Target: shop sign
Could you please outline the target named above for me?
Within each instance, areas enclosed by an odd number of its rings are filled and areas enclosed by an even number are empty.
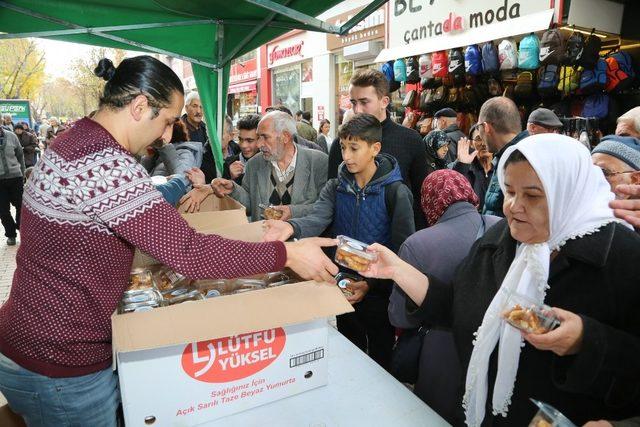
[[[317,106],[317,120],[320,121],[324,120],[325,118],[325,110],[324,106]]]
[[[327,50],[334,50],[366,41],[385,38],[385,10],[381,8],[371,14],[360,22],[345,35],[342,36],[330,34],[327,37]],[[359,12],[363,8],[358,8],[342,14],[328,20],[329,24],[340,26],[344,24]]]
[[[0,99],[0,116],[6,114],[11,115],[13,123],[16,124],[20,122],[26,122],[31,129],[33,125],[31,120],[30,105],[28,100],[18,100]]]
[[[228,94],[234,94],[246,92],[257,92],[257,84],[256,80],[251,82],[246,82],[233,85],[230,85],[228,89]]]
[[[551,0],[485,0],[481,2],[473,0],[395,0],[389,3],[389,44],[391,48],[467,32],[473,32],[482,33],[484,29],[493,24],[503,23],[552,8]]]
[[[299,61],[306,58],[305,40],[300,37],[284,40],[267,45],[267,63],[269,68]]]
[[[231,84],[239,82],[250,80],[256,80],[258,77],[257,63],[257,59],[255,58],[242,62],[235,62],[231,64],[230,71],[230,76],[229,80]]]

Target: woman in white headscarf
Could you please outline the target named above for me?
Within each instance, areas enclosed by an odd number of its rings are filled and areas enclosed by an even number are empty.
[[[459,425],[526,426],[537,410],[528,398],[541,400],[554,406],[579,425],[591,419],[618,419],[635,415],[640,405],[640,237],[614,216],[607,203],[614,198],[601,171],[591,163],[589,152],[572,138],[554,134],[530,136],[507,150],[502,157],[497,171],[505,199],[503,207],[506,219],[493,227],[473,247],[457,273],[452,286],[444,285],[435,277],[425,276],[379,244],[370,248],[379,254],[378,260],[365,275],[393,279],[410,298],[411,310],[426,321],[452,327],[462,364],[467,373],[462,397]],[[500,315],[510,307],[507,298],[514,293],[525,295],[538,303],[552,306],[561,323],[558,328],[541,335],[525,334],[506,323]]]

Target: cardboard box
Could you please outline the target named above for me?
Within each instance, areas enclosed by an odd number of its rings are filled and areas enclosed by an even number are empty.
[[[197,425],[325,385],[328,379],[327,357],[328,317],[353,311],[338,286],[308,281],[278,287],[158,308],[151,311],[112,316],[114,361],[117,361],[124,414],[127,426],[186,426]],[[262,237],[262,223],[247,224],[235,217],[236,225],[220,228],[219,216],[200,223],[195,228],[246,241],[259,241]],[[138,254],[135,261],[140,265],[150,261]]]
[[[197,230],[203,231],[245,223],[248,223],[245,207],[235,200],[227,196],[223,198],[219,198],[214,195],[210,195],[201,203],[199,212],[191,213],[186,213],[183,205],[178,206],[178,210],[189,224]]]

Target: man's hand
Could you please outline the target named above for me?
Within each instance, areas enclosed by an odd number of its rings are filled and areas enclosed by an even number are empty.
[[[229,167],[230,174],[232,179],[236,179],[241,175],[244,173],[244,165],[243,163],[239,161],[234,161]]]
[[[287,258],[286,267],[290,268],[304,279],[328,282],[333,284],[335,283],[334,276],[339,272],[338,267],[330,261],[324,253],[321,248],[334,246],[338,243],[334,239],[320,238],[311,238],[303,239],[296,242],[289,242],[285,243],[287,251]]]
[[[206,180],[203,171],[198,168],[194,167],[192,168],[186,172],[186,176],[195,188],[197,186],[202,186],[206,184]]]
[[[473,151],[472,153],[469,153],[471,142],[467,137],[463,137],[459,139],[457,147],[457,158],[459,162],[466,164],[471,164],[477,155],[477,151]]]
[[[571,312],[557,308],[552,308],[553,312],[557,316],[561,323],[558,328],[543,334],[531,334],[523,333],[523,338],[539,350],[549,350],[560,356],[571,355],[575,354],[579,352],[582,344],[583,330],[583,323],[581,317]]]
[[[369,284],[365,281],[358,281],[360,282],[355,282],[348,285],[348,289],[353,293],[353,296],[346,296],[347,301],[353,305],[362,301],[364,297],[365,297],[369,290]]]
[[[609,205],[614,211],[614,215],[619,218],[624,220],[636,228],[640,228],[640,200],[636,200],[640,198],[640,185],[618,185],[615,189],[615,193],[624,196],[630,197],[629,199],[623,200],[615,200],[610,202]]]
[[[183,207],[187,213],[192,213],[200,211],[200,205],[212,192],[211,186],[206,185],[202,185],[196,187],[180,199],[179,206]]]
[[[294,230],[292,225],[287,222],[279,220],[266,220],[263,226],[265,233],[263,237],[263,241],[267,242],[272,241],[286,241],[294,234]]]
[[[276,205],[278,206],[273,206],[274,209],[282,212],[282,216],[279,220],[286,221],[292,218],[292,216],[290,206],[286,205]]]
[[[221,178],[216,178],[212,181],[211,186],[215,195],[220,198],[222,198],[232,193],[233,189],[233,181]]]

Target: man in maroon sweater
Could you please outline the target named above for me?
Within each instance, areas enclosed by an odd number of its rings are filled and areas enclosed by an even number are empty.
[[[173,123],[183,107],[183,90],[180,80],[167,66],[147,55],[123,60],[117,70],[107,58],[100,61],[95,74],[107,80],[99,110],[93,119],[85,118],[54,140],[34,170],[25,189],[21,230],[22,242],[17,255],[17,266],[9,299],[0,309],[0,390],[13,410],[23,416],[28,425],[76,425],[115,426],[119,396],[116,376],[111,369],[112,359],[110,318],[127,286],[134,250],[138,248],[192,279],[236,277],[280,270],[287,265],[306,278],[330,280],[338,270],[322,253],[320,246],[334,244],[331,240],[302,241],[294,243],[247,243],[196,233],[154,188],[147,173],[133,156],[159,138],[170,141]]]

